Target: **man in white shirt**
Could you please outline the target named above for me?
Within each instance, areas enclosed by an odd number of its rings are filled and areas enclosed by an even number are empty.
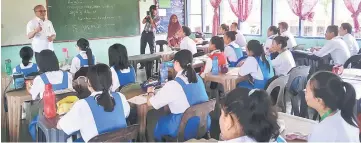
[[[247,44],[247,42],[244,35],[243,35],[242,31],[238,30],[238,23],[234,22],[233,22],[231,26],[231,31],[233,31],[237,32],[235,43],[239,45],[240,47],[240,48],[244,49]]]
[[[268,37],[265,43],[264,47],[265,53],[266,55],[270,55],[269,49],[273,48],[272,47],[272,45],[273,39],[278,35],[278,31],[279,32],[277,27],[275,26],[271,26],[268,28],[267,35]]]
[[[319,57],[323,57],[329,54],[331,55],[333,62],[334,60],[334,65],[343,65],[350,56],[350,52],[346,44],[341,38],[337,37],[338,33],[338,26],[332,25],[330,26],[328,26],[325,36],[326,40],[330,40],[320,49],[318,49],[312,48],[311,51],[315,55]]]
[[[356,40],[352,34],[351,35],[352,31],[352,27],[351,24],[347,23],[342,23],[339,29],[339,35],[342,36],[343,41],[344,40],[348,47],[350,51],[351,56],[354,55],[358,54],[359,50],[360,49],[358,44]]]
[[[36,17],[28,22],[27,25],[27,37],[32,40],[32,47],[35,53],[35,57],[38,64],[38,54],[43,50],[44,50],[48,49],[53,51],[54,50],[53,45],[53,40],[55,39],[56,35],[55,31],[53,27],[52,22],[46,19],[46,11],[43,5],[39,5],[35,6],[34,10]]]
[[[289,27],[287,23],[285,22],[281,22],[277,25],[279,25],[279,29],[281,34],[279,35],[286,37],[290,38],[289,39],[287,42],[287,49],[292,49],[292,48],[297,46],[296,40],[295,39],[293,35],[288,29]]]
[[[188,37],[191,35],[191,31],[189,27],[185,26],[182,26],[182,30],[181,28],[177,33],[178,38],[179,37],[182,37],[182,39],[180,43],[180,50],[186,49],[187,50],[191,51],[192,55],[196,54],[197,52],[196,43],[190,38]]]

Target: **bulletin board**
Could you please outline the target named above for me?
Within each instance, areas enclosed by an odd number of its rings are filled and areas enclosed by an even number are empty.
[[[158,11],[160,11],[165,8],[166,12],[165,16],[161,16],[160,18],[160,22],[157,26],[156,32],[159,33],[167,33],[168,31],[168,26],[170,18],[172,14],[176,14],[181,25],[184,25],[185,13],[185,1],[183,0],[155,0],[155,2],[158,8]],[[169,1],[170,3],[170,8],[167,8]]]

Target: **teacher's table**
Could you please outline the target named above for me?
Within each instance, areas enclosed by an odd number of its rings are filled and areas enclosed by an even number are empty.
[[[136,74],[137,72],[137,64],[140,63],[145,63],[146,75],[147,73],[147,78],[151,77],[151,72],[153,65],[153,61],[157,60],[157,61],[161,59],[161,56],[156,54],[141,54],[143,55],[139,55],[131,56],[128,58],[130,63],[131,63],[134,68]]]
[[[225,74],[221,73],[217,74],[219,75],[214,75],[211,73],[206,74],[204,78],[204,82],[216,82],[222,84],[224,88],[224,92],[227,93],[230,91],[231,91],[236,88],[238,83],[241,82],[241,78],[236,74],[233,73],[236,72],[240,69],[238,68],[229,68],[229,72]]]
[[[203,51],[205,54],[210,53],[209,46],[208,44],[204,45],[200,45],[196,46],[198,52],[199,49],[199,51]]]

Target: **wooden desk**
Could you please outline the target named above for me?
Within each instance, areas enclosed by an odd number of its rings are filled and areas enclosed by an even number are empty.
[[[8,133],[8,120],[7,116],[8,114],[9,113],[5,112],[4,103],[5,105],[5,96],[4,92],[7,86],[12,82],[12,78],[5,73],[1,73],[1,94],[0,92],[1,98],[0,96],[1,100],[1,118],[1,131],[3,132],[5,132],[1,134],[6,136],[2,136],[2,140],[0,141],[7,142],[9,141],[9,137],[7,137]]]
[[[208,73],[204,78],[204,82],[216,82],[222,84],[224,88],[224,92],[227,93],[230,91],[231,91],[236,88],[238,83],[241,82],[241,78],[239,76],[227,74],[222,74],[214,75],[210,73]]]
[[[8,106],[8,112],[9,130],[9,136],[10,142],[18,142],[20,133],[19,134],[21,115],[22,108],[22,104],[24,101],[28,101],[32,99],[32,97],[31,96],[27,94],[26,90],[21,90],[17,91],[11,91],[6,93],[7,100]]]
[[[140,127],[139,132],[139,141],[144,142],[146,141],[146,120],[147,114],[149,110],[153,109],[153,107],[147,105],[147,101],[146,97],[143,97],[143,95],[137,95],[140,97],[134,97],[130,99],[128,99],[129,105],[130,103],[131,108],[136,108],[137,112],[137,125],[138,123]],[[132,100],[136,98],[141,100],[142,101],[137,100],[139,101],[134,102],[134,100]]]

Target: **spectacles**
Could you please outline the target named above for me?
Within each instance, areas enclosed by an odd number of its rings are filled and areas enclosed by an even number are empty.
[[[45,10],[40,10],[38,11],[35,12],[45,13],[47,11]]]

